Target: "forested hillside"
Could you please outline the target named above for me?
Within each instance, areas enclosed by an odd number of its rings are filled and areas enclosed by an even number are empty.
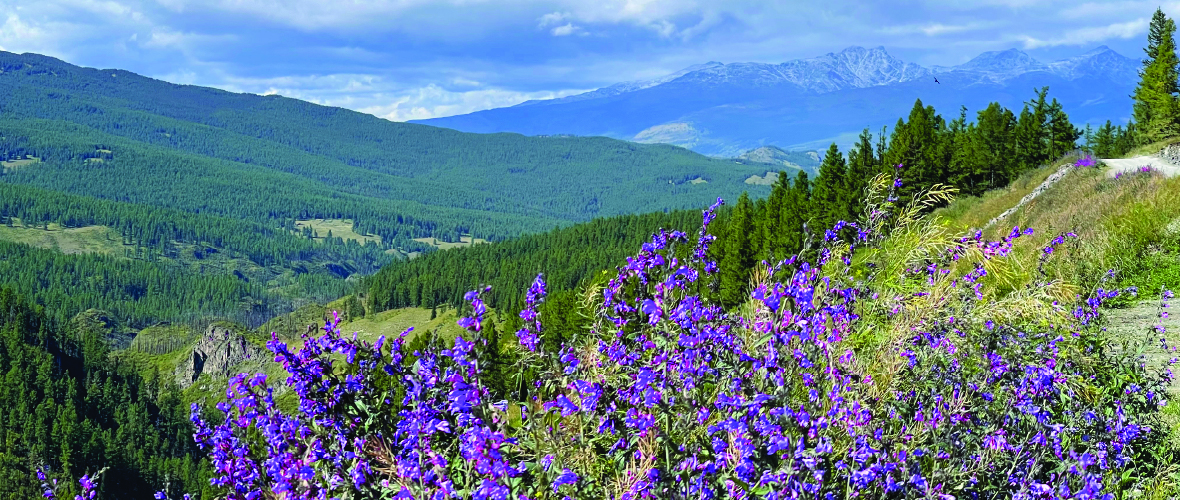
[[[391,122],[360,113],[274,96],[268,97],[166,83],[123,71],[80,68],[43,55],[0,53],[0,219],[20,241],[42,238],[29,232],[93,228],[95,234],[111,230],[122,237],[96,245],[115,249],[106,256],[58,255],[19,245],[5,246],[10,272],[0,280],[50,308],[57,320],[91,308],[101,309],[128,327],[209,315],[255,325],[308,301],[328,302],[349,290],[356,276],[370,274],[389,262],[435,248],[414,238],[456,242],[465,237],[498,240],[606,216],[704,206],[717,196],[734,197],[744,189],[769,190],[743,181],[766,172],[766,165],[710,159],[677,147],[633,144],[605,138],[529,138],[514,134],[476,135],[432,127]],[[321,219],[353,230],[357,238],[317,232],[306,223]],[[80,272],[104,276],[94,281]]]
[[[834,143],[825,154],[817,177],[780,175],[766,198],[746,194],[730,200],[710,229],[720,239],[711,249],[721,267],[715,292],[722,303],[730,307],[746,300],[751,274],[761,261],[775,261],[806,250],[823,239],[825,231],[841,220],[856,222],[863,215],[865,191],[871,178],[880,173],[899,176],[901,183],[895,196],[906,200],[938,184],[964,195],[978,195],[990,189],[1001,188],[1025,172],[1074,152],[1083,133],[1071,123],[1047,88],[1038,89],[1022,109],[1016,113],[995,103],[977,112],[970,122],[965,108],[949,120],[919,100],[914,105],[909,116],[901,118],[888,134],[875,136],[864,130],[854,148],[845,154]],[[659,228],[690,231],[700,226],[694,211],[603,220],[512,241],[433,254],[408,262],[393,262],[368,281],[369,301],[373,310],[413,306],[432,307],[441,303],[458,304],[464,292],[479,283],[494,286],[486,298],[491,305],[517,311],[524,302],[523,292],[537,273],[545,273],[551,290],[559,293],[574,290],[594,279],[600,271],[611,269]]]
[[[144,379],[126,367],[108,361],[106,339],[85,325],[55,327],[39,310],[8,289],[0,286],[0,372],[5,373],[0,394],[0,474],[0,499],[24,500],[43,496],[36,473],[39,469],[65,481],[59,493],[71,496],[79,491],[74,480],[84,474],[93,474],[106,469],[98,478],[106,498],[148,498],[166,482],[197,493],[208,487],[209,467],[199,460],[191,435],[188,410],[175,387],[157,377]]]
[[[390,122],[365,114],[274,96],[258,96],[162,82],[123,71],[80,68],[41,55],[0,53],[0,159],[39,157],[40,163],[6,169],[5,182],[27,184],[103,198],[246,218],[270,224],[298,218],[349,218],[364,232],[376,234],[391,243],[428,235],[452,242],[461,232],[487,239],[499,239],[602,216],[704,206],[716,196],[735,196],[748,186],[743,181],[764,168],[707,158],[683,149],[661,145],[639,145],[605,138],[527,137],[514,134],[474,135],[426,126]]]

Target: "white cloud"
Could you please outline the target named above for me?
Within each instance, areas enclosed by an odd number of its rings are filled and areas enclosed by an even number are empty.
[[[559,12],[553,12],[541,16],[538,21],[538,27],[543,28],[561,23],[563,21],[568,17],[568,14]]]
[[[28,23],[15,13],[10,13],[0,27],[0,43],[3,43],[17,51],[25,51],[50,50],[53,39],[49,32],[36,25]]]
[[[531,92],[521,92],[499,89],[487,89],[459,92],[448,91],[434,84],[423,87],[400,92],[392,96],[381,95],[372,97],[374,101],[386,101],[353,109],[395,121],[417,120],[462,114],[498,107],[512,106],[528,100],[558,98],[583,92],[588,89],[553,91]]]
[[[1144,14],[1152,12],[1160,4],[1148,1],[1086,2],[1068,6],[1060,12],[1060,16],[1065,19],[1093,19],[1113,16],[1121,17],[1128,13]]]
[[[576,34],[583,35],[587,33],[582,28],[571,23],[567,23],[567,24],[555,27],[551,30],[551,34],[555,36],[567,36]]]
[[[279,95],[323,105],[347,108],[395,121],[405,121],[463,114],[490,108],[515,105],[528,100],[559,98],[587,91],[592,89],[577,89],[526,92],[495,88],[484,88],[453,90],[434,84],[413,88],[404,88],[385,78],[368,74],[332,74],[328,75],[288,76],[268,78],[227,77],[215,87],[234,92],[246,92],[264,95]],[[457,78],[459,86],[480,86],[479,82]],[[185,75],[171,75],[166,79],[192,81]]]
[[[495,0],[351,0],[344,2],[333,0],[158,0],[160,4],[178,13],[207,10],[244,14],[306,30],[327,30],[366,27],[378,28],[401,25],[405,26],[406,17],[417,10],[425,8],[460,10],[479,5],[496,3]]]
[[[1067,45],[1080,45],[1114,39],[1126,39],[1141,35],[1146,32],[1150,20],[1145,17],[1131,21],[1100,26],[1073,29],[1058,37],[1049,39],[1041,39],[1028,36],[1020,37],[1026,49]]]
[[[915,24],[889,27],[881,30],[882,33],[894,35],[923,34],[927,36],[936,36],[946,34],[958,33],[981,28],[983,24],[970,24],[950,25],[939,23],[934,23],[930,24]]]

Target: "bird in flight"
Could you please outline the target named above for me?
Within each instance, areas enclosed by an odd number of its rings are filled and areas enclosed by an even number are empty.
[[[934,79],[935,83],[936,83],[940,84],[939,79],[938,81],[937,77],[934,77]]]

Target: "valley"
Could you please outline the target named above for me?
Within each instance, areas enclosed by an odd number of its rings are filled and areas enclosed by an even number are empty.
[[[0,499],[173,500],[368,499],[507,500],[877,498],[1168,499],[1180,493],[1180,383],[1171,375],[1180,349],[1173,290],[1180,287],[1180,66],[1173,21],[1162,8],[1111,33],[1089,26],[1058,36],[1047,27],[998,33],[987,23],[950,25],[988,12],[943,5],[929,23],[899,25],[876,6],[817,8],[804,24],[754,5],[710,11],[660,4],[583,7],[540,4],[399,5],[303,3],[260,18],[253,4],[126,6],[116,0],[92,8],[125,20],[117,47],[15,53],[13,27],[61,16],[31,4],[0,15],[0,244]],[[1101,8],[1113,20],[1118,9],[1089,5],[1051,16],[1065,27]],[[1146,59],[1125,58],[1128,37],[1147,31]],[[1020,21],[1048,7],[988,6]],[[777,15],[775,30],[756,29],[749,15]],[[126,63],[137,72],[67,63]],[[163,18],[184,18],[176,31],[157,30]],[[232,47],[234,57],[205,61],[218,47]],[[350,14],[383,26],[340,23]]]

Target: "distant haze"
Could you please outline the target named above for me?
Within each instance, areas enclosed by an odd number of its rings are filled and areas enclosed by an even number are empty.
[[[850,47],[839,52],[777,64],[708,62],[656,80],[620,83],[589,92],[558,99],[531,101],[514,106],[417,122],[472,132],[516,132],[528,135],[550,134],[599,135],[635,141],[676,144],[712,156],[733,157],[760,146],[772,145],[787,149],[820,149],[832,142],[848,146],[866,126],[874,133],[907,115],[917,98],[934,107],[949,121],[959,115],[961,105],[967,107],[969,120],[992,100],[1018,111],[1038,87],[1049,86],[1049,97],[1059,99],[1075,124],[1127,121],[1139,63],[1104,46],[1052,63],[1039,61],[1018,49],[985,52],[961,65],[926,67],[891,56],[884,48]]]

